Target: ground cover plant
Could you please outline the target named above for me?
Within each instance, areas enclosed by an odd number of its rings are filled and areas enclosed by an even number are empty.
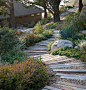
[[[52,52],[53,55],[57,55],[57,54],[61,55],[65,55],[65,56],[74,58],[79,59],[80,59],[81,55],[86,52],[83,51],[78,49],[76,49],[72,47],[73,48],[67,47],[63,47],[65,48],[59,48],[59,49]]]
[[[48,44],[48,49],[46,50],[50,51],[51,49],[52,44],[53,46],[54,41],[52,41],[52,42]]]
[[[55,23],[51,23],[46,26],[47,29],[55,29],[58,23],[59,22]]]
[[[13,30],[13,29],[6,27],[2,27],[4,28],[0,28],[0,49],[1,59],[1,63],[4,64],[7,62],[11,64],[13,64],[15,60],[18,60],[19,62],[22,61],[23,61],[23,60],[25,56],[25,55],[22,51],[17,48],[18,47],[20,42],[17,35],[20,35],[22,33],[17,31],[18,30]]]
[[[40,90],[41,88],[42,87],[48,83],[46,82],[49,77],[49,73],[48,75],[47,70],[48,68],[44,66],[44,64],[40,61],[36,59],[32,59],[34,58],[26,60],[25,60],[19,63],[17,60],[13,63],[15,64],[6,64],[0,67],[0,89],[3,90]]]

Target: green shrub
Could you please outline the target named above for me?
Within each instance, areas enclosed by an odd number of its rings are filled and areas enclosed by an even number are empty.
[[[13,49],[14,45],[15,47],[18,42],[17,33],[16,35],[16,30],[13,30],[7,27],[2,27],[4,28],[0,28],[0,46],[1,48],[0,53],[4,53],[3,54],[7,52],[11,49]]]
[[[34,33],[38,34],[42,33],[45,29],[44,28],[39,21],[34,28],[35,29]]]
[[[39,36],[40,42],[42,40],[46,40],[48,38],[43,34],[38,34]]]
[[[47,30],[43,31],[43,33],[47,38],[51,36],[52,36],[53,32],[52,30]]]
[[[84,47],[82,48],[84,52],[81,56],[80,59],[86,63],[86,44],[82,46]]]
[[[13,64],[15,60],[18,60],[20,62],[21,60],[22,62],[25,56],[23,52],[21,51],[16,51],[14,48],[13,50],[9,50],[6,54],[1,57],[1,61],[3,64],[7,62],[11,64]]]
[[[69,38],[74,37],[72,36],[76,34],[76,32],[75,27],[71,25],[67,25],[67,26],[61,28],[61,29],[60,33],[61,37],[65,39],[71,37]]]
[[[59,22],[55,23],[51,23],[46,26],[47,29],[55,29],[58,23]]]
[[[60,13],[66,12],[64,8],[64,6],[59,8]]]
[[[39,41],[39,35],[35,34],[28,34],[30,35],[26,35],[24,38],[26,39],[26,46],[30,46],[35,44],[35,43]]]
[[[34,59],[27,59],[29,60],[25,60],[22,62],[18,63],[18,61],[15,61],[13,65],[9,64],[6,64],[0,67],[0,89],[3,90],[40,90],[41,88],[42,87],[48,83],[46,82],[49,77],[49,74],[47,72],[47,67],[44,66],[43,63],[38,60]]]
[[[67,47],[63,47],[65,48],[60,48],[57,50],[52,52],[53,55],[59,55],[57,54],[62,55],[64,55],[68,57],[77,58],[75,59],[80,59],[80,56],[85,52],[83,51],[78,49]]]
[[[54,41],[52,41],[52,42],[48,44],[48,49],[46,50],[50,51],[51,49],[52,44],[53,46]]]
[[[69,23],[75,27],[77,32],[79,32],[81,30],[85,30],[86,29],[85,25],[86,21],[86,17],[85,16],[81,16],[79,12],[77,13],[72,14],[74,13],[72,13],[67,16],[66,17],[67,22],[66,20],[67,24],[69,24]]]

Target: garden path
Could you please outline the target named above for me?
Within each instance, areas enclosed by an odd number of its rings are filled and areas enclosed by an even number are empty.
[[[49,82],[49,86],[45,86],[42,90],[86,90],[86,64],[80,60],[77,60],[73,58],[69,58],[65,56],[53,55],[49,54],[48,50],[47,52],[47,47],[50,42],[53,41],[60,39],[58,38],[59,36],[59,30],[53,30],[54,32],[53,36],[47,40],[45,40],[35,44],[35,45],[30,47],[26,50],[24,50],[28,56],[29,57],[40,58],[40,55],[42,59],[41,59],[43,63],[44,61],[45,65],[49,67],[49,68],[48,72],[53,74],[53,75],[48,82]]]

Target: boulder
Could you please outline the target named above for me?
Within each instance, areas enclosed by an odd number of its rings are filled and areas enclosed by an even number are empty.
[[[59,49],[61,47],[62,48],[68,46],[69,47],[73,47],[73,43],[71,41],[67,40],[57,40],[59,41],[55,41],[55,42],[51,47],[51,51],[53,51]]]

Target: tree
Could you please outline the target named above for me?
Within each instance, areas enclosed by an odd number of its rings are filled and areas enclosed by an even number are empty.
[[[30,6],[30,4],[34,5],[32,4],[37,5],[38,5],[43,7],[45,11],[45,13],[47,8],[49,12],[53,14],[54,20],[54,22],[60,21],[59,9],[59,5],[61,1],[62,0],[34,0],[34,2],[33,2],[29,0],[22,0],[26,3],[24,4],[28,3]],[[46,17],[46,13],[45,14]]]
[[[1,0],[0,3],[0,11],[1,13],[0,14],[4,15],[8,14],[10,16],[11,26],[14,30],[15,26],[16,28],[15,23],[14,10],[14,3],[13,5],[14,1],[15,0]],[[8,13],[8,9],[10,12],[11,13]]]
[[[82,0],[79,0],[79,11],[80,13],[83,7]]]
[[[28,3],[30,7],[34,5],[36,5],[40,7],[41,6],[44,10],[44,18],[47,18],[47,12],[46,8],[47,10],[46,3],[47,5],[47,0],[32,0],[34,1],[26,0],[19,0],[22,1],[23,4],[27,4]]]
[[[56,22],[60,21],[59,9],[59,5],[61,1],[62,0],[48,0],[47,5],[47,7],[48,11],[52,13],[54,18],[54,22]]]

